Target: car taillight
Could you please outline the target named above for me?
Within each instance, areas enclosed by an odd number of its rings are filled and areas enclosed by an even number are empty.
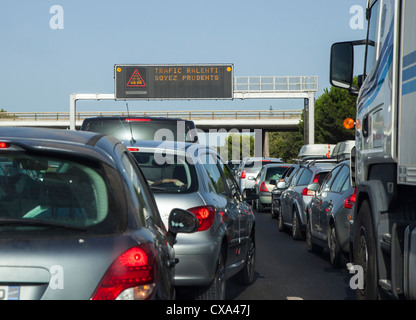
[[[262,192],[269,192],[268,187],[267,189],[266,185],[264,180],[260,185],[259,187],[259,191]]]
[[[301,193],[303,197],[304,196],[314,196],[314,191],[307,189],[309,188],[304,188]]]
[[[139,150],[139,148],[129,147],[127,149],[132,152],[138,152]]]
[[[197,232],[200,231],[208,230],[212,225],[214,221],[216,209],[214,207],[210,206],[199,206],[201,207],[196,207],[190,208],[187,210],[191,212],[198,218],[199,222],[199,226]]]
[[[10,147],[10,143],[4,142],[0,142],[0,149],[6,149]]]
[[[240,176],[241,179],[245,179],[246,177],[246,173],[245,169],[243,169]]]
[[[354,192],[351,196],[347,197],[344,201],[344,208],[351,209],[354,205],[356,201],[356,195],[357,187],[356,189],[355,187]]]
[[[152,295],[155,285],[157,272],[156,253],[156,249],[153,244],[143,244],[139,246],[131,248],[120,255],[111,265],[104,275],[93,295],[92,300],[106,300],[123,299],[146,300]]]

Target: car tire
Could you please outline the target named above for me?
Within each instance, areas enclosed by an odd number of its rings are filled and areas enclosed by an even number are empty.
[[[378,290],[376,260],[376,245],[374,241],[375,238],[371,215],[371,209],[368,202],[364,201],[358,211],[358,215],[354,222],[354,243],[353,248],[354,260],[354,264],[363,267],[363,288],[356,288],[356,296],[357,300],[374,300],[378,299],[379,294]]]
[[[283,215],[281,211],[281,209],[278,214],[278,230],[281,232],[285,231],[285,228],[283,219]]]
[[[253,232],[249,239],[248,246],[248,248],[246,256],[246,262],[244,268],[240,271],[239,275],[240,279],[240,283],[247,286],[252,284],[254,281],[255,269],[256,253],[256,249],[254,236]]]
[[[298,217],[296,208],[293,208],[292,217],[292,238],[295,240],[302,240],[303,238],[302,233],[300,229],[300,226],[299,217]]]
[[[260,212],[264,212],[265,208],[261,202],[260,203],[259,199],[257,199],[256,202],[257,211]]]
[[[225,253],[224,255],[225,250],[222,249],[219,255],[216,272],[214,278],[212,282],[209,286],[201,287],[197,288],[195,299],[198,300],[225,300],[226,279],[225,278]]]
[[[306,227],[306,241],[307,249],[309,252],[318,253],[322,253],[323,249],[324,248],[320,246],[314,243],[313,244],[312,233],[312,222],[308,219]]]
[[[271,218],[274,219],[276,218],[275,208],[274,206],[274,202],[272,198],[271,209]]]
[[[336,233],[336,230],[334,225],[330,225],[328,237],[328,242],[330,261],[331,265],[335,268],[339,268],[343,266],[344,259],[343,254],[340,248]]]

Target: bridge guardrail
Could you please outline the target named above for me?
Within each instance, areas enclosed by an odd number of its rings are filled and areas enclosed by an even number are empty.
[[[181,118],[187,120],[211,120],[234,119],[283,119],[300,118],[303,110],[232,110],[228,111],[218,110],[206,110],[204,111],[130,111],[129,113],[117,111],[103,111],[105,112],[96,111],[76,112],[76,120],[79,121],[89,117],[104,116],[143,116],[177,118]],[[45,121],[49,120],[58,121],[69,121],[70,117],[70,112],[0,112],[0,121]]]

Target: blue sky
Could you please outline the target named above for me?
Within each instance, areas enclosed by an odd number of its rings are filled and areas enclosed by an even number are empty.
[[[234,63],[234,76],[319,76],[317,98],[328,88],[329,58],[330,47],[333,42],[365,38],[365,29],[351,29],[350,20],[355,16],[349,11],[354,4],[365,8],[366,0],[203,0],[120,0],[116,1],[76,0],[15,0],[0,2],[0,107],[11,112],[68,112],[70,93],[114,93],[113,64],[181,64],[204,63]],[[194,100],[190,101],[129,101],[130,110],[263,109],[303,109],[303,100],[258,100],[208,101]],[[125,103],[120,101],[78,102],[77,111],[112,111],[125,110]],[[63,29],[51,29],[50,22],[54,15],[50,10],[53,5],[60,5],[63,10]]]

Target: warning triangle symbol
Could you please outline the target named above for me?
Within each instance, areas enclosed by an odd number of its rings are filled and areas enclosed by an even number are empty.
[[[146,87],[146,84],[139,72],[138,69],[135,69],[132,75],[127,83],[127,87]]]

